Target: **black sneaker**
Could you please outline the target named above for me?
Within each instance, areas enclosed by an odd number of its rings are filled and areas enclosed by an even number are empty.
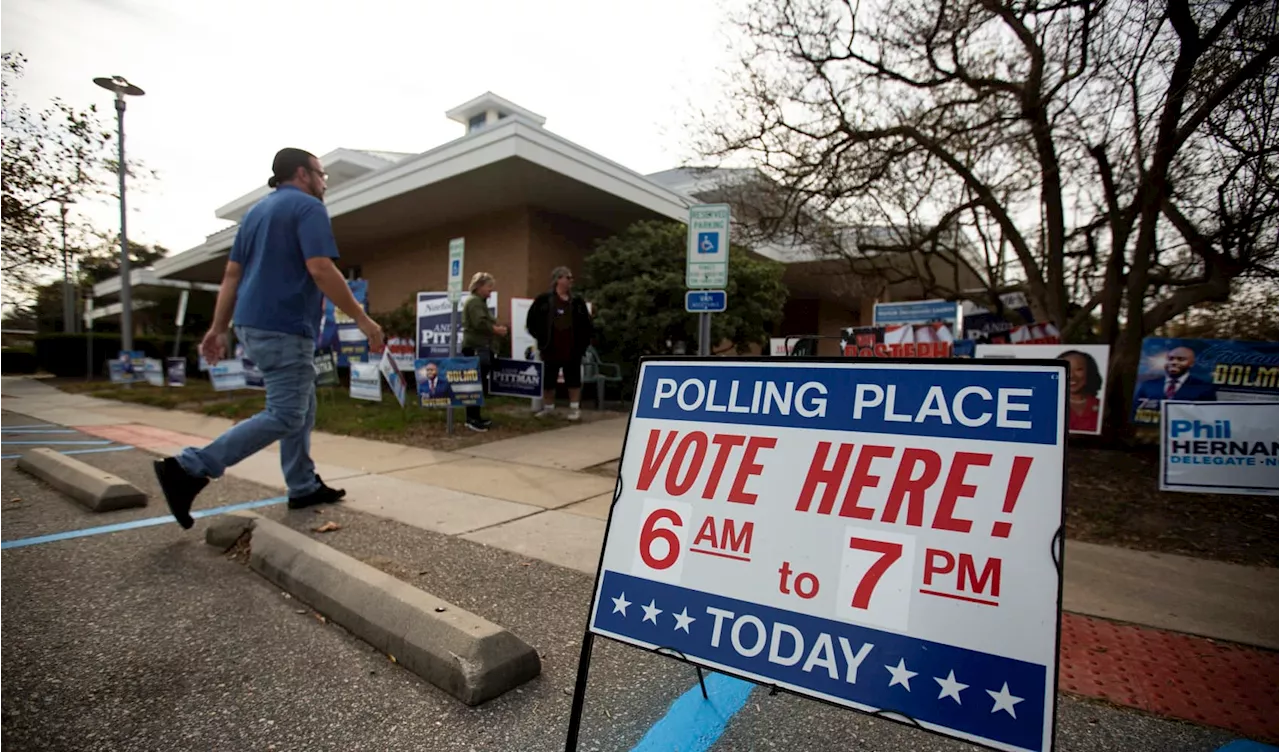
[[[482,433],[488,430],[488,421],[466,421],[466,427],[473,431]]]
[[[320,486],[320,490],[326,490],[332,493],[332,502],[336,502],[345,497],[345,489],[334,489],[329,487],[325,484],[320,476],[317,473],[315,477]]]
[[[288,508],[294,510],[306,508],[318,505],[337,502],[345,495],[345,490],[332,489],[321,482],[320,487],[308,494],[298,497],[289,497],[287,504]]]
[[[189,529],[195,524],[190,512],[194,499],[209,482],[207,478],[192,476],[184,470],[174,457],[169,457],[153,463],[154,470],[171,512],[182,529]]]

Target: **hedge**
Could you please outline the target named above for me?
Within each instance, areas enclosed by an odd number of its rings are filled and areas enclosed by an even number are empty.
[[[82,377],[86,375],[86,365],[88,358],[86,336],[92,337],[94,375],[101,376],[107,375],[106,361],[117,356],[121,349],[121,339],[119,333],[68,334],[62,333],[37,334],[34,339],[36,365],[41,370],[60,377]],[[174,338],[143,336],[134,338],[133,349],[144,352],[146,357],[162,359],[173,355]],[[187,358],[190,363],[196,356],[199,340],[194,337],[184,337],[179,348],[179,356]]]
[[[0,371],[6,374],[35,374],[38,370],[35,350],[30,347],[5,347],[0,352]]]

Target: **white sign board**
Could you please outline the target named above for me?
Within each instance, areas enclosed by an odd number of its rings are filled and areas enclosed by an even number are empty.
[[[448,279],[447,290],[450,302],[455,302],[460,298],[463,286],[463,271],[465,243],[463,238],[454,238],[449,241]]]
[[[798,338],[791,339],[785,338],[770,338],[770,356],[775,357],[787,357],[791,355],[791,352],[798,340]]]
[[[730,208],[726,203],[690,206],[688,229],[686,276],[686,287],[693,289],[722,289],[728,285]]]
[[[381,386],[383,377],[380,371],[379,363],[371,362],[351,362],[350,367],[350,376],[349,393],[352,398],[377,402],[381,402],[382,398]]]
[[[402,408],[405,407],[407,388],[407,384],[401,373],[401,369],[389,351],[385,350],[378,364],[378,369],[386,380],[394,395]]]
[[[935,299],[924,301],[913,301],[893,303],[876,303],[873,307],[873,326],[898,324],[924,324],[938,322],[948,323],[955,331],[959,331],[962,318],[961,303]]]
[[[1110,347],[1105,345],[988,345],[980,344],[975,346],[975,358],[1031,359],[1062,359],[1068,362],[1068,431],[1074,434],[1101,435],[1104,414]]]
[[[1215,402],[1166,400],[1161,402],[1161,464],[1160,491],[1274,496],[1279,492],[1277,455],[1280,450],[1280,414],[1274,402]]]
[[[229,391],[247,388],[247,382],[243,359],[238,359],[223,360],[210,365],[208,369],[212,387],[214,391]]]
[[[511,357],[516,360],[540,360],[536,340],[526,327],[528,314],[533,302],[532,298],[513,297],[510,302],[511,320],[511,325],[510,329],[512,350]]]
[[[696,664],[869,713],[892,711],[929,730],[1004,750],[1048,750],[1053,739],[1061,582],[1054,558],[1055,537],[1063,524],[1066,370],[1063,361],[968,361],[923,365],[875,361],[775,362],[716,358],[702,361],[644,359],[621,462],[619,496],[611,512],[588,626],[591,632],[652,650],[672,648]]]

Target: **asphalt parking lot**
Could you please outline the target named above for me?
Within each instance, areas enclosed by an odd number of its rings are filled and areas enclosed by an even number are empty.
[[[290,512],[271,489],[230,478],[209,485],[196,508],[212,511],[247,502],[273,501],[257,511],[511,630],[536,648],[543,662],[540,678],[474,709],[433,687],[256,575],[240,561],[202,543],[207,517],[185,532],[169,519],[149,465],[155,456],[134,448],[75,455],[80,460],[122,476],[152,495],[146,508],[95,515],[3,460],[0,508],[3,627],[3,744],[17,750],[560,750],[564,741],[592,581],[581,573],[342,508]],[[968,750],[977,748],[880,719],[715,677],[711,706],[700,702],[692,667],[605,640],[596,640],[579,749],[588,750]],[[1058,750],[1210,752],[1234,735],[1063,696],[1059,702]],[[94,436],[23,431],[5,433],[5,457],[39,445],[12,441],[93,441]],[[147,520],[157,523],[21,546],[40,537]],[[6,411],[0,421],[5,427],[39,423]],[[63,451],[111,448],[110,444],[56,444]],[[322,535],[311,531],[326,520],[342,529]]]

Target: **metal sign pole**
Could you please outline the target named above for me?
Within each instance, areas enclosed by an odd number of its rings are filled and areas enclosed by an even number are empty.
[[[711,313],[707,312],[699,313],[699,356],[709,356],[711,352],[710,331]]]
[[[181,291],[178,309],[175,322],[177,330],[173,353],[174,358],[180,357],[180,351],[181,341],[189,298],[189,290],[185,289]]]
[[[449,347],[449,356],[451,359],[457,356],[457,317],[458,309],[456,297],[451,296],[451,309]],[[447,434],[451,436],[454,434],[454,408],[451,400],[449,405],[446,409]]]
[[[93,321],[92,315],[93,309],[93,297],[86,294],[84,311],[85,337],[87,345],[86,352],[86,373],[85,380],[90,381],[94,375],[93,360],[93,346],[94,342]]]

